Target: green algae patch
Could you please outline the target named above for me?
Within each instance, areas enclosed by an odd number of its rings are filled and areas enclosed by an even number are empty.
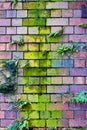
[[[45,95],[43,94],[38,96],[38,101],[41,102],[50,102],[50,96],[46,94]]]
[[[43,119],[47,119],[51,117],[49,116],[51,116],[49,111],[40,111],[40,118]]]
[[[50,34],[50,27],[40,27],[40,32],[38,33],[43,34]]]
[[[44,9],[45,7],[45,2],[24,2],[23,5],[23,9]]]
[[[43,18],[37,18],[35,19],[23,19],[23,26],[34,26],[32,27],[37,26],[45,26],[45,19]]]
[[[29,126],[32,127],[41,127],[39,128],[45,127],[45,120],[30,120],[29,122]]]

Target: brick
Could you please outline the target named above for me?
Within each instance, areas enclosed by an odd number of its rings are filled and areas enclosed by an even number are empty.
[[[8,120],[4,119],[2,120],[1,121],[1,127],[6,127],[10,125],[12,122],[13,124],[13,120],[10,120],[6,119]]]
[[[69,4],[69,8],[74,9],[81,9],[83,4],[87,4],[86,3],[85,1],[81,2],[79,0],[78,4],[77,2],[70,2]]]
[[[47,120],[46,123],[46,127],[52,127],[50,128],[54,127],[57,127],[57,120],[55,120],[49,119],[51,120]]]
[[[5,17],[9,18],[13,18],[16,17],[16,10],[7,10],[6,14],[7,12],[7,16]]]
[[[41,111],[45,111],[45,104],[43,103],[37,103],[39,104],[32,103],[30,107],[30,110]]]
[[[4,10],[11,9],[11,3],[9,2],[1,2],[0,5],[0,10]]]
[[[50,96],[48,95],[39,95],[38,100],[40,102],[50,102]]]
[[[0,102],[4,102],[4,95],[2,94],[0,94]]]
[[[40,36],[38,35],[34,36],[36,35],[32,35],[30,36],[26,35],[25,37],[24,35],[24,42],[33,42],[31,43],[36,42],[45,42],[45,36]]]
[[[6,49],[5,46],[5,44],[0,44],[0,49],[1,51]]]
[[[22,18],[27,17],[27,10],[18,10],[17,13],[17,18]]]
[[[51,78],[49,77],[42,77],[41,79],[40,77],[40,82],[38,83],[47,85],[51,84]]]
[[[70,25],[77,25],[77,26],[82,23],[86,22],[86,19],[85,18],[81,19],[83,18],[70,18]]]
[[[45,120],[30,120],[30,125],[28,126],[33,127],[45,127]]]
[[[73,93],[78,93],[82,91],[87,91],[87,89],[86,85],[73,85],[71,86],[70,87],[70,92]]]
[[[73,34],[73,30],[74,31],[73,27],[71,27],[67,26],[69,27],[65,27],[64,32],[64,34]]]
[[[40,118],[43,119],[49,119],[50,117],[50,112],[48,111],[41,111],[40,114]]]
[[[28,98],[29,102],[38,102],[38,95],[28,95]]]
[[[11,51],[12,51],[16,50],[16,46],[11,44],[7,44],[6,46],[6,50]]]
[[[61,96],[59,95],[61,94],[51,94],[51,102],[61,102],[62,100]]]
[[[16,112],[12,111],[6,111],[5,115],[6,119],[15,119],[16,117]]]
[[[0,22],[0,26],[10,26],[11,24],[11,20],[9,19],[1,19]]]
[[[81,17],[81,10],[74,10],[74,17]]]
[[[86,127],[87,125],[87,120],[83,120],[79,119],[80,120],[75,120],[71,119],[69,122],[69,126],[72,127],[81,127],[79,126],[84,127]]]
[[[12,9],[22,9],[22,3],[20,2],[19,1],[15,7],[13,6],[15,5],[12,5]]]
[[[12,26],[22,26],[22,19],[12,19]]]
[[[86,114],[85,111],[75,111],[74,114],[74,118],[77,119],[82,119],[86,118]]]
[[[65,8],[66,10],[68,7],[68,2],[47,2],[46,9],[60,9],[58,8],[63,9]]]
[[[0,34],[5,34],[5,27],[0,27]]]
[[[13,59],[20,59],[18,58],[23,59],[23,52],[13,52]]]
[[[73,53],[75,54],[71,57],[78,59],[86,59],[87,55],[87,52],[79,52],[77,53]]]
[[[39,32],[39,31],[38,27],[29,27],[28,29],[28,33],[31,34],[38,34]]]
[[[61,10],[51,10],[51,17],[61,17]]]
[[[10,42],[10,36],[0,36],[0,42]]]
[[[62,68],[58,69],[60,68],[56,69],[58,68],[54,69],[53,68],[51,69],[47,69],[47,75],[50,76],[64,76],[64,75],[68,76],[69,74],[69,69],[64,69]]]
[[[0,59],[11,59],[11,52],[0,52]]]
[[[16,34],[16,27],[7,27],[7,34]]]
[[[17,34],[27,34],[27,27],[17,27]]]
[[[79,110],[77,111],[82,110],[80,111],[84,110],[83,111],[87,110],[87,104],[78,104],[74,103],[76,104],[70,104],[69,109],[72,110]]]
[[[1,106],[1,110],[8,110],[9,106],[9,104],[7,103],[2,103]]]
[[[23,9],[44,9],[45,7],[45,2],[27,2],[23,3]]]
[[[78,68],[72,68],[74,69],[70,69],[70,76],[86,76],[87,74],[87,68],[80,68],[82,69]]]
[[[50,32],[50,27],[40,27],[40,34],[49,34]]]
[[[49,111],[58,110],[68,110],[68,104],[67,103],[65,104],[52,103],[48,103],[50,104],[46,104],[46,110],[51,110]]]
[[[62,84],[62,77],[52,77],[51,80],[51,84]]]
[[[69,119],[72,118],[70,119],[74,118],[74,112],[72,111],[64,111],[63,114],[63,118],[67,118]]]
[[[73,84],[73,77],[63,77],[63,84]]]
[[[51,61],[49,60],[40,60],[40,67],[51,67]]]
[[[39,112],[37,111],[32,111],[31,113],[30,111],[29,118],[32,119],[39,119]]]
[[[85,32],[85,30],[84,29],[79,27],[75,27],[75,34],[84,34]]]
[[[61,27],[51,27],[51,33],[53,33],[57,31],[59,31],[63,28]]]
[[[72,17],[73,15],[73,10],[68,10],[70,9],[66,10],[62,10],[62,17]]]
[[[0,111],[0,118],[2,118],[0,119],[5,118],[5,112],[4,111]]]
[[[0,12],[0,18],[5,18],[6,16],[6,12],[7,11],[3,10],[1,11]]]
[[[46,25],[51,26],[61,25],[59,26],[63,25],[68,25],[68,19],[66,18],[48,18],[47,21]]]
[[[87,39],[86,35],[77,35],[79,36],[75,35],[70,35],[69,38],[70,41],[77,42],[80,40],[80,42],[86,42],[87,40]],[[81,53],[80,51],[79,53]]]
[[[74,84],[85,84],[86,82],[85,77],[74,77]]]
[[[55,118],[53,119],[58,118],[62,118],[62,111],[52,111],[52,118]]]

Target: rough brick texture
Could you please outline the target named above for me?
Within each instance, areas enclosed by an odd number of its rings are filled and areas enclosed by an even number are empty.
[[[50,128],[58,130],[87,130],[87,104],[76,104],[70,103],[71,93],[76,94],[82,91],[87,91],[87,50],[83,49],[79,44],[79,52],[74,53],[73,55],[69,57],[66,55],[63,57],[56,52],[57,48],[63,45],[66,46],[70,46],[72,41],[77,43],[79,40],[81,44],[87,45],[87,29],[80,28],[78,25],[84,22],[87,22],[87,18],[81,18],[81,9],[82,5],[86,3],[86,0],[19,0],[16,6],[14,7],[11,2],[13,0],[0,0],[0,64],[2,60],[19,59],[20,64],[18,67],[18,87],[17,91],[13,97],[16,98],[20,97],[23,101],[27,99],[32,103],[24,109],[21,113],[24,117],[30,117],[29,124],[30,127],[33,127],[33,130],[50,130]],[[8,110],[9,106],[10,98],[10,94],[7,95],[0,93],[0,130],[6,130],[8,125],[14,121],[17,117],[18,113],[12,110],[12,111]],[[48,35],[57,31],[61,30],[64,26],[64,31],[63,36],[57,37],[49,37]],[[13,40],[19,41],[22,36],[24,40],[24,45],[10,44]],[[20,67],[29,59],[29,67],[25,68]]]

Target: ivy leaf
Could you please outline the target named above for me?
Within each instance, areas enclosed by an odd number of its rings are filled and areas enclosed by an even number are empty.
[[[78,26],[83,28],[87,28],[87,22],[85,23],[79,24]]]
[[[50,33],[48,37],[58,37],[62,35],[63,35],[64,29],[63,27],[61,30],[51,33]]]

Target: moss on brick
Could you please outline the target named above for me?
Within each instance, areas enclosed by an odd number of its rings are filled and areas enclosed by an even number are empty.
[[[57,120],[50,120],[52,119],[46,121],[46,127],[54,128],[57,127]]]
[[[62,111],[58,111],[54,110],[56,111],[52,111],[52,118],[55,118],[53,119],[58,118],[62,118]]]
[[[30,120],[29,122],[29,126],[32,127],[41,127],[39,128],[45,127],[45,120]]]
[[[40,34],[50,34],[50,27],[40,27]]]
[[[37,18],[35,19],[23,19],[23,26],[45,26],[45,19]]]
[[[23,9],[44,9],[45,7],[45,2],[37,2],[33,1],[35,2],[24,2],[23,5]]]
[[[39,119],[39,112],[37,111],[31,111],[29,115],[29,118],[32,119]]]
[[[45,95],[43,94],[38,96],[38,101],[41,102],[50,102],[50,96],[49,95]]]
[[[40,111],[40,118],[43,119],[49,119],[50,117],[50,111]]]
[[[34,43],[40,42],[38,43],[45,42],[45,36],[35,35],[27,35],[25,36],[24,37],[24,42],[28,42],[32,43],[36,42]]]

